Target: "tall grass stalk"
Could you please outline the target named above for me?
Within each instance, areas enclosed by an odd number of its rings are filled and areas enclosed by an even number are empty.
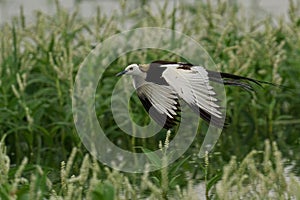
[[[87,19],[80,16],[78,8],[70,12],[56,0],[56,9],[53,15],[36,10],[34,20],[29,24],[21,6],[20,14],[9,22],[0,25],[0,137],[4,138],[0,144],[0,197],[4,199],[24,198],[75,199],[116,199],[138,199],[142,198],[157,199],[175,198],[190,199],[198,197],[194,186],[206,180],[207,193],[206,197],[221,198],[274,196],[279,198],[290,197],[299,197],[299,187],[296,176],[290,176],[290,183],[285,177],[283,160],[295,160],[295,173],[299,175],[300,145],[299,135],[300,125],[299,105],[300,49],[300,19],[299,15],[300,5],[297,1],[290,0],[288,19],[267,16],[261,19],[254,17],[246,18],[237,5],[224,1],[213,2],[209,0],[205,2],[197,1],[193,4],[186,4],[178,1],[175,5],[170,1],[151,3],[145,1],[139,6],[131,6],[129,1],[120,1],[121,11],[107,16],[100,7],[95,9],[95,15]],[[209,161],[204,170],[193,156],[202,143],[201,132],[186,153],[174,163],[157,172],[134,176],[116,171],[98,163],[94,157],[88,155],[77,134],[72,115],[71,98],[74,79],[81,63],[96,44],[121,31],[138,27],[154,27],[163,27],[182,32],[191,37],[205,48],[217,65],[218,70],[290,87],[290,90],[266,86],[262,88],[257,87],[253,93],[245,92],[238,88],[226,88],[227,120],[230,125],[224,130],[214,150],[216,154],[209,154]],[[96,96],[95,107],[99,123],[110,140],[124,149],[135,152],[138,146],[149,149],[157,149],[159,140],[163,141],[166,131],[162,131],[157,136],[140,140],[123,133],[114,121],[111,111],[111,95],[117,80],[114,75],[130,63],[146,63],[156,60],[184,61],[179,56],[165,51],[146,49],[148,50],[131,52],[118,58],[105,72],[99,84]],[[131,100],[135,106],[129,110],[133,119],[140,124],[146,124],[150,120],[135,94]],[[222,180],[216,185],[218,174],[222,174]],[[166,157],[156,163],[164,164]],[[261,150],[265,147],[264,154],[253,149]],[[182,46],[182,51],[186,51],[188,47]],[[198,130],[206,130],[203,125]],[[239,189],[235,196],[231,191],[236,191]],[[204,63],[192,63],[200,66]],[[265,140],[273,142],[264,144]],[[134,129],[132,134],[137,135]]]

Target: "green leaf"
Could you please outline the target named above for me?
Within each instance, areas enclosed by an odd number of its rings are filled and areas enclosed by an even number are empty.
[[[152,164],[157,167],[161,167],[162,166],[162,162],[160,157],[154,152],[146,148],[142,147],[140,147],[150,161],[151,163]]]
[[[11,186],[7,184],[3,184],[1,185],[0,186],[0,199],[7,200],[11,199],[10,198],[9,193],[9,189],[10,191]]]
[[[171,172],[176,174],[181,167],[190,157],[190,156],[185,157],[187,158],[182,159],[177,163],[173,166],[172,166],[170,170],[173,171]]]
[[[222,173],[221,172],[217,174],[208,181],[206,185],[206,191],[208,192],[212,187],[213,186],[218,182],[221,178]]]
[[[107,200],[114,200],[115,192],[113,185],[109,182],[100,182],[95,188],[92,192],[92,199]]]

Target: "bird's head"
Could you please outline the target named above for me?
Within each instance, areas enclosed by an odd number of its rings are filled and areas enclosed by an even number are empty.
[[[133,75],[138,76],[143,74],[143,73],[140,69],[139,65],[137,64],[132,64],[128,66],[127,66],[124,71],[122,71],[115,75],[117,76],[121,76],[126,74],[127,75]]]

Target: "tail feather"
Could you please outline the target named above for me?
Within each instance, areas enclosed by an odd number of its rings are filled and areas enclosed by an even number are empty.
[[[253,91],[253,87],[250,83],[250,82],[254,83],[259,86],[262,87],[262,84],[266,84],[271,85],[278,87],[283,87],[269,82],[261,81],[246,77],[236,75],[227,73],[219,72],[218,72],[207,70],[209,79],[212,81],[225,84],[226,85],[230,85],[242,87],[244,89],[248,90]]]

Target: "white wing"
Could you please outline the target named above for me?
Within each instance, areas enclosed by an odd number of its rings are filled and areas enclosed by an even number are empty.
[[[156,122],[165,127],[168,128],[172,127],[178,120],[177,117],[180,110],[179,104],[178,102],[178,98],[175,91],[170,86],[162,85],[155,84],[155,83],[148,82],[137,88],[137,93],[142,103],[149,114]]]
[[[172,64],[170,65],[162,65],[162,67],[166,67],[166,70],[162,74],[162,76],[166,81],[176,92],[180,97],[193,107],[196,106],[201,109],[210,114],[220,119],[222,118],[222,114],[219,110],[220,106],[214,102],[219,101],[214,97],[215,93],[212,88],[209,84],[209,80],[207,71],[203,67],[199,66],[193,66],[189,68],[180,68],[181,65]]]

